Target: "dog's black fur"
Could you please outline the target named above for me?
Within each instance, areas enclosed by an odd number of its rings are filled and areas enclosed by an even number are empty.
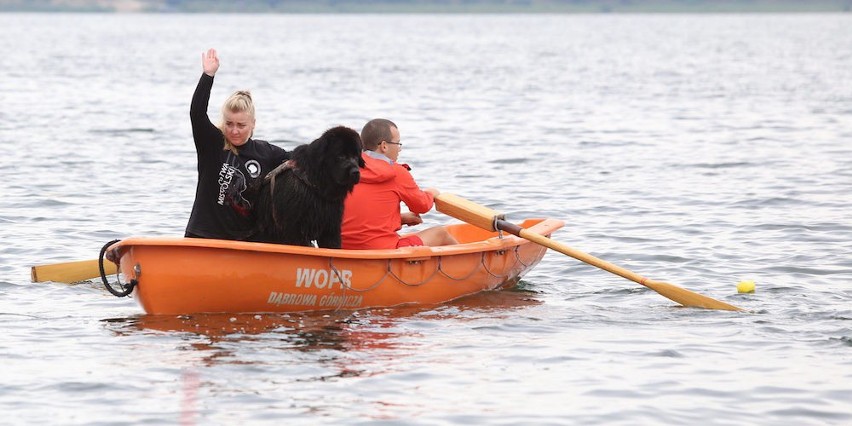
[[[290,160],[268,173],[266,177],[258,180],[258,186],[254,188],[256,231],[251,239],[254,241],[306,246],[311,246],[313,240],[322,248],[341,248],[341,225],[345,198],[360,179],[360,170],[365,164],[361,155],[362,147],[360,136],[355,130],[340,125],[328,130],[312,143],[298,146],[292,151]]]

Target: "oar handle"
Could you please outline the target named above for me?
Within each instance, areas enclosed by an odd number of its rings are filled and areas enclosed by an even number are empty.
[[[448,193],[440,193],[435,199],[436,209],[440,212],[483,229],[491,231],[497,231],[496,221],[504,219],[505,215],[486,207],[470,201],[454,194]]]

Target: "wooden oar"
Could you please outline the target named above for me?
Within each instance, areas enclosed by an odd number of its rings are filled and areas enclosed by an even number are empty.
[[[31,270],[31,276],[32,282],[39,282],[50,281],[64,283],[71,283],[95,278],[100,276],[99,268],[97,259],[88,260],[32,266]],[[116,265],[108,261],[104,261],[105,274],[114,274],[116,271]]]
[[[578,250],[572,248],[541,235],[527,231],[519,226],[505,221],[503,215],[493,210],[475,203],[453,194],[442,193],[435,198],[437,210],[452,217],[490,231],[501,230],[538,244],[640,284],[655,291],[663,296],[684,306],[711,309],[737,311],[742,310],[737,307],[668,283],[652,280]]]

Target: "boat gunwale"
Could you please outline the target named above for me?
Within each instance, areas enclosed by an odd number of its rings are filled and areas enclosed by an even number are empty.
[[[403,259],[466,254],[504,249],[532,242],[510,234],[502,234],[482,240],[447,246],[420,246],[391,249],[368,250],[334,249],[228,240],[176,237],[128,237],[110,246],[109,251],[118,255],[114,258],[120,258],[120,252],[135,246],[152,246],[191,247],[203,249],[221,249],[251,252],[258,252],[352,259]],[[524,221],[540,221],[526,229],[540,235],[548,235],[565,225],[562,220],[548,218],[529,218]],[[466,225],[465,223],[449,225]]]

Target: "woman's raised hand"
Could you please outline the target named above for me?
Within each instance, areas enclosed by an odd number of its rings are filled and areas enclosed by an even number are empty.
[[[215,49],[210,48],[206,53],[202,53],[202,64],[204,73],[213,77],[217,71],[219,67],[219,60]]]

